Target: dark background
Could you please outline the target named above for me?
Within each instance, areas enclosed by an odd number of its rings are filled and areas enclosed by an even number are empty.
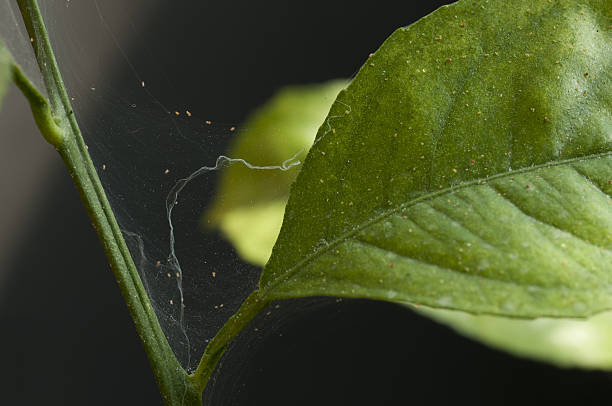
[[[3,127],[2,142],[10,145],[11,165],[2,166],[3,242],[0,284],[0,404],[14,405],[157,405],[162,403],[144,353],[101,248],[69,177],[56,158],[44,165],[28,164],[39,172],[22,170],[23,162],[33,161],[33,150],[43,143],[27,124],[13,121],[10,128]],[[510,356],[460,337],[448,329],[394,305],[362,301],[315,300],[294,302],[285,307],[283,319],[257,321],[267,333],[242,337],[228,353],[207,394],[210,405],[320,405],[447,404],[451,402],[478,404],[600,404],[609,400],[611,383],[607,373],[560,369]],[[283,84],[320,82],[332,78],[352,76],[368,55],[397,27],[409,24],[445,2],[418,2],[375,1],[365,5],[344,1],[273,1],[257,2],[150,2],[147,22],[126,46],[131,60],[145,76],[151,48],[165,57],[154,68],[164,70],[172,86],[157,88],[157,96],[169,106],[186,106],[223,122],[239,122]],[[134,81],[133,72],[109,65],[101,70],[116,83]],[[23,103],[13,92],[4,110],[24,111]],[[48,148],[39,153],[42,161],[54,153]],[[116,1],[115,11],[121,14],[122,2]],[[17,211],[26,205],[31,211]],[[6,111],[0,118],[9,120]]]

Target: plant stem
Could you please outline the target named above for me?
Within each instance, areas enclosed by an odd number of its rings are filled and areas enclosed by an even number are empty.
[[[160,326],[137,271],[87,150],[72,109],[36,0],[17,0],[24,21],[32,42],[36,57],[49,97],[50,106],[45,99],[16,66],[13,70],[13,79],[29,101],[36,123],[45,137],[58,151],[72,177],[103,246],[147,354],[166,405],[201,405],[201,390],[196,390],[174,355]]]
[[[12,68],[13,81],[22,92],[27,97],[37,126],[47,141],[51,144],[57,147],[64,144],[64,134],[62,129],[56,123],[51,113],[48,102],[46,99],[30,81],[17,65],[13,65]]]
[[[224,325],[206,347],[196,371],[189,378],[198,390],[203,391],[214,370],[216,365],[230,343],[255,317],[258,313],[266,307],[269,301],[260,290],[256,290],[249,295],[238,310]]]

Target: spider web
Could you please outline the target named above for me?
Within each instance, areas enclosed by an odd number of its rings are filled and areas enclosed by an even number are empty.
[[[247,111],[219,114],[218,109],[209,108],[220,120],[211,119],[206,112],[211,103],[189,103],[181,100],[181,92],[164,67],[168,62],[162,52],[146,45],[147,19],[141,15],[144,9],[152,16],[162,2],[116,2],[55,0],[40,4],[61,71],[87,146],[161,326],[179,362],[189,372],[193,372],[207,343],[250,293],[256,289],[261,269],[243,261],[231,245],[219,232],[202,227],[202,216],[215,197],[220,174],[231,165],[241,165],[254,171],[275,172],[296,171],[308,150],[303,147],[277,163],[251,157],[250,161],[225,155],[229,145],[249,128],[239,125]],[[2,3],[3,37],[16,59],[40,89],[44,89],[18,9],[12,1],[7,0]],[[219,80],[203,76],[193,79],[193,86],[205,89],[207,82]]]

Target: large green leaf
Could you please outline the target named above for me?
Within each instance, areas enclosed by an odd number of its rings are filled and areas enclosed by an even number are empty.
[[[608,1],[465,0],[442,8],[413,25],[396,31],[368,61],[331,109],[329,117],[345,116],[334,121],[332,133],[322,127],[291,193],[280,235],[261,279],[261,290],[271,298],[329,295],[380,299],[467,311],[522,317],[555,316],[586,316],[612,307],[612,208],[611,204],[612,147],[612,3]]]
[[[1,108],[3,96],[6,92],[7,86],[11,78],[11,68],[13,61],[11,56],[4,46],[0,40],[0,106]]]
[[[452,327],[463,334],[515,354],[566,366],[608,369],[612,368],[612,311],[605,312],[583,320],[556,318],[522,319],[485,315],[473,315],[463,312],[441,309],[426,308],[422,306],[414,310]],[[243,172],[234,171],[224,176],[219,190],[226,190],[229,184],[248,187],[249,193],[241,194],[245,202],[219,211],[219,225],[244,259],[263,267],[268,260],[282,221],[286,199],[263,200],[270,188],[280,195],[289,197],[289,187],[284,178],[275,177],[268,182],[247,183]],[[240,133],[229,156],[245,156],[247,161],[257,158],[258,150],[277,151],[286,141],[287,132],[276,131],[278,103],[290,95],[290,108],[296,110],[284,112],[295,126],[290,128],[315,128],[324,118],[302,113],[307,106],[313,108],[315,103],[319,103],[322,110],[330,108],[331,102],[328,98],[332,90],[330,86],[310,85],[310,92],[307,86],[283,90],[254,114],[246,126],[252,130]],[[219,194],[216,199],[217,205],[224,204]],[[254,208],[249,205],[248,201],[258,201]],[[320,97],[312,98],[313,94],[320,92]],[[255,122],[263,125],[251,126]],[[238,154],[236,146],[241,146]],[[293,171],[300,170],[298,165]],[[303,147],[310,147],[305,143]]]
[[[608,369],[612,368],[612,311],[604,312],[583,320],[556,318],[522,319],[485,315],[472,315],[464,312],[421,307],[414,310],[452,327],[463,334],[515,354],[566,366]],[[266,182],[247,184],[243,172],[234,171],[223,177],[220,189],[225,190],[229,184],[248,187],[249,193],[243,193],[244,203],[220,211],[220,226],[237,249],[242,257],[259,266],[264,266],[268,260],[282,221],[286,200],[264,200],[270,188],[283,196],[289,196],[289,185],[281,178],[276,177]],[[286,96],[291,95],[291,111],[285,112],[299,128],[312,128],[322,121],[322,117],[301,114],[306,106],[314,107],[314,103],[319,103],[322,109],[329,109],[332,102],[328,100],[329,86],[311,85],[311,92],[306,86],[284,90],[253,115],[246,127],[259,130],[240,133],[234,145],[241,146],[239,154],[234,147],[230,156],[245,156],[249,159],[255,159],[259,150],[276,151],[286,142],[286,133],[277,131],[276,107]],[[248,201],[259,201],[252,209]],[[251,127],[250,123],[261,123],[265,125]],[[313,98],[313,94],[318,92],[321,97]],[[218,195],[217,204],[222,200]],[[299,166],[292,171],[299,170]]]

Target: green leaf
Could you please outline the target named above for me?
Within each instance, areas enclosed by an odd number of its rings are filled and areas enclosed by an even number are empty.
[[[564,367],[576,367],[606,369],[612,369],[612,312],[608,311],[595,315],[586,320],[576,319],[542,318],[533,320],[484,315],[474,315],[458,311],[420,307],[415,310],[442,323],[447,324],[466,336],[476,339],[494,347],[501,348],[516,355],[548,362]]]
[[[409,27],[397,30],[362,68],[350,86],[340,94],[328,117],[345,116],[333,121],[333,133],[322,127],[291,192],[280,235],[260,281],[262,293],[273,299],[319,295],[368,298],[515,317],[565,316],[581,317],[612,308],[612,184],[612,67],[612,4],[608,1],[482,1],[466,0],[442,8]]]
[[[517,355],[549,362],[565,367],[574,367],[612,369],[612,312],[605,312],[584,320],[553,318],[544,318],[529,320],[486,315],[472,315],[464,312],[420,307],[412,309],[441,323],[449,325],[462,334],[497,348],[503,349]],[[227,211],[224,220],[236,234],[228,233],[230,240],[234,245],[248,247],[248,251],[242,250],[243,254],[255,259],[253,263],[262,266],[266,263],[275,241],[284,214],[285,202],[276,201],[264,202],[251,209],[247,206]],[[273,151],[277,149],[277,144],[283,142],[283,137],[266,137],[266,139],[250,147]],[[289,185],[280,181],[276,186],[277,190],[284,190],[287,197],[289,193]],[[251,198],[257,200],[266,190],[259,191],[253,188]],[[324,99],[320,99],[322,107],[329,108],[330,103]],[[295,104],[298,113],[302,103],[296,99]],[[249,154],[250,150],[246,148],[241,153]],[[323,119],[319,118],[311,124],[319,123]],[[252,133],[247,132],[238,136],[248,136]],[[310,94],[301,91],[297,96]],[[265,107],[259,111],[264,112],[269,110]],[[251,229],[250,224],[257,225]],[[295,115],[288,112],[289,117]],[[260,136],[268,132],[262,131]],[[245,229],[251,230],[244,234]]]
[[[517,355],[553,363],[560,366],[607,369],[612,369],[612,312],[602,313],[585,320],[575,320],[555,318],[542,318],[535,320],[530,320],[484,315],[479,316],[457,311],[422,307],[412,309],[441,323],[449,325],[462,334],[497,348],[503,349]],[[267,262],[281,224],[286,202],[278,200],[263,202],[252,208],[246,206],[228,210],[223,219],[231,231],[227,233],[232,244],[248,248],[240,250],[243,257],[248,256],[254,264],[262,266]],[[240,152],[244,154],[253,155],[248,147],[274,151],[278,148],[277,144],[285,139],[281,136],[263,138],[261,143],[250,145]],[[284,190],[285,195],[289,195],[289,186],[280,178],[275,190]],[[257,200],[266,192],[252,188],[251,199]],[[323,98],[319,101],[324,108],[329,108],[330,102]],[[298,113],[302,104],[299,100],[295,100],[295,107]],[[313,116],[313,126],[323,120]],[[303,95],[306,99],[310,92],[299,92],[296,97]],[[248,132],[238,136],[237,144],[240,144],[240,137],[252,134]],[[267,135],[268,131],[260,131],[259,136]],[[271,110],[266,105],[260,112]],[[288,112],[289,117],[296,114]],[[241,179],[234,179],[236,183]]]
[[[281,227],[282,216],[289,194],[289,187],[297,176],[298,168],[287,171],[254,171],[242,165],[232,165],[223,172],[219,189],[214,202],[203,218],[204,225],[220,228],[224,234],[234,245],[241,256],[246,260],[254,264],[263,266],[268,259]],[[299,152],[304,156],[312,143],[312,136],[323,121],[339,91],[348,83],[342,80],[335,80],[323,84],[286,87],[282,89],[267,103],[251,115],[228,152],[228,156],[241,158],[253,165],[262,166],[279,164]]]
[[[2,101],[3,97],[6,92],[8,84],[12,77],[11,70],[13,63],[13,59],[8,51],[0,40],[0,108],[2,105]]]

